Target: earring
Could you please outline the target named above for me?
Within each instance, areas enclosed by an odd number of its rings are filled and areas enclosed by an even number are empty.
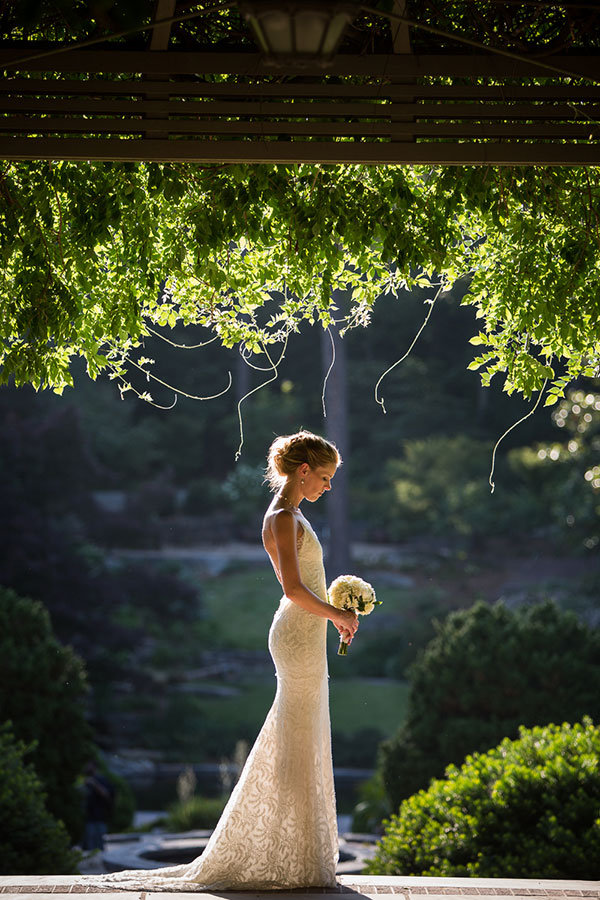
[[[305,481],[305,480],[303,477],[301,480],[301,484],[304,485]]]

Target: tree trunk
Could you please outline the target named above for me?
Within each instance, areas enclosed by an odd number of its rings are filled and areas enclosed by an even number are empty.
[[[331,492],[327,494],[326,501],[329,535],[329,545],[327,563],[328,580],[350,572],[350,534],[348,514],[348,465],[349,461],[348,408],[345,346],[335,325],[331,325],[330,330],[335,345],[335,363],[328,377],[325,397],[326,403],[325,436],[338,447],[344,462],[335,475]],[[331,338],[325,330],[321,339],[323,378],[331,365],[332,354]]]

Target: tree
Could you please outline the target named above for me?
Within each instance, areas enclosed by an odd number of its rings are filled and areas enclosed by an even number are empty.
[[[581,723],[520,729],[518,740],[504,739],[495,749],[468,757],[460,768],[448,766],[444,780],[434,780],[426,791],[421,791],[403,802],[398,813],[387,822],[386,832],[368,869],[370,873],[436,876],[515,877],[577,879],[596,879],[600,862],[598,806],[600,800],[600,729],[588,717]]]
[[[63,823],[56,820],[47,810],[44,802],[45,796],[41,782],[31,763],[25,762],[25,756],[32,750],[20,741],[16,741],[7,724],[0,727],[0,875],[18,874],[23,875],[40,874],[68,874],[75,871],[79,855],[71,850],[69,836]]]
[[[515,738],[520,725],[530,726],[552,722],[577,721],[587,714],[597,717],[600,713],[600,631],[581,624],[573,613],[561,611],[551,602],[511,611],[500,603],[490,606],[480,602],[469,609],[451,613],[443,622],[436,624],[436,634],[409,671],[411,684],[406,722],[394,738],[382,745],[381,764],[385,786],[393,809],[405,798],[427,785],[431,778],[441,776],[448,763],[459,763],[467,754],[488,749],[504,737]]]
[[[83,662],[69,647],[62,646],[53,635],[49,616],[42,604],[19,596],[10,590],[0,588],[0,720],[11,720],[16,737],[32,746],[31,761],[47,795],[47,807],[52,814],[63,821],[74,839],[80,838],[81,829],[82,804],[76,781],[92,751],[90,730],[84,715],[84,700],[88,688]]]
[[[229,348],[239,343],[276,370],[271,348],[305,320],[330,324],[334,291],[346,290],[351,298],[346,325],[367,324],[377,297],[419,285],[427,287],[432,302],[440,284],[446,290],[462,276],[471,279],[464,301],[475,306],[483,328],[471,339],[483,349],[472,365],[481,368],[485,385],[496,372],[505,373],[504,389],[530,395],[550,380],[549,402],[555,402],[571,379],[597,370],[600,348],[596,325],[600,312],[597,217],[600,200],[600,171],[595,169],[392,167],[293,166],[211,166],[35,162],[5,164],[0,181],[0,244],[5,276],[0,322],[0,379],[61,391],[74,380],[69,366],[74,356],[84,356],[91,378],[106,369],[124,391],[132,389],[145,400],[154,401],[147,384],[135,388],[129,373],[140,369],[161,393],[160,402],[169,405],[174,397],[157,379],[140,343],[158,326],[200,325]],[[206,386],[202,396],[217,394],[228,386],[224,382]]]

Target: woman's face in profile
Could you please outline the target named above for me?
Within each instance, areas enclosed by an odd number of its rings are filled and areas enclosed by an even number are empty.
[[[331,490],[331,483],[336,472],[337,466],[333,463],[323,466],[313,468],[309,467],[304,479],[303,489],[304,497],[310,502],[314,502],[325,492]]]

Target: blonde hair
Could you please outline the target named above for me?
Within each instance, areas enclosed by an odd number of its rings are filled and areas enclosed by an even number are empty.
[[[278,490],[285,481],[288,476],[292,475],[299,466],[306,463],[312,468],[334,464],[337,468],[342,462],[341,456],[335,445],[322,437],[307,431],[303,430],[295,434],[279,437],[274,440],[269,449],[265,479],[273,491]]]

